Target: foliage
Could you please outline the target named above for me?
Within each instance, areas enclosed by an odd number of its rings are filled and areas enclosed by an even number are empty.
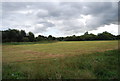
[[[106,31],[102,33],[100,33],[97,35],[95,35],[91,33],[90,34],[87,32],[84,33],[86,34],[79,36],[74,36],[76,35],[64,37],[54,37],[51,35],[48,36],[48,37],[40,35],[39,34],[36,38],[32,32],[30,32],[26,34],[27,33],[23,30],[20,31],[15,29],[9,29],[7,30],[2,31],[2,42],[33,42],[37,41],[35,42],[42,41],[47,41],[45,40],[51,41],[55,40],[62,41],[84,41],[99,40],[115,40],[120,39],[120,35],[118,35],[116,36]]]
[[[34,34],[31,32],[28,33],[28,38],[30,42],[33,42],[35,39]]]

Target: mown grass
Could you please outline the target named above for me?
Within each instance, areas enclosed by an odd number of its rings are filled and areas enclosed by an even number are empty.
[[[118,51],[116,50],[118,46],[116,45],[118,44],[117,41],[79,41],[81,42],[75,41],[77,42],[60,42],[44,44],[40,44],[20,45],[3,45],[3,79],[114,79],[118,78],[117,74],[118,56]]]
[[[75,41],[77,42],[71,41],[73,42],[69,41],[71,42],[57,42],[53,43],[41,44],[36,44],[20,45],[3,45],[2,47],[3,59],[3,63],[13,62],[24,61],[29,60],[33,60],[47,58],[51,58],[55,57],[53,58],[59,57],[70,56],[79,55],[84,53],[84,54],[96,52],[100,52],[110,50],[119,48],[118,47],[118,41]]]

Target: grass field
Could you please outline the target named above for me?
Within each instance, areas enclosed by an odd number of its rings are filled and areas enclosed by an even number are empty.
[[[117,78],[117,70],[118,58],[117,60],[118,54],[118,50],[117,52],[118,46],[118,41],[72,41],[68,42],[59,42],[45,43],[41,43],[21,44],[16,45],[10,44],[3,44],[2,51],[3,55],[3,79],[48,79],[113,79]]]

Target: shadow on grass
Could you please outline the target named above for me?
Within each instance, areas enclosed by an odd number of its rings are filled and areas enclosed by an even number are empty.
[[[39,42],[10,42],[2,43],[2,45],[23,45],[36,44],[42,44],[55,43],[59,41],[41,41]]]

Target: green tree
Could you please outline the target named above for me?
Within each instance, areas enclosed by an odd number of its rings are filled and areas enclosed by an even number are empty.
[[[23,42],[29,42],[29,38],[27,37],[23,37]]]
[[[106,31],[102,33],[100,33],[98,35],[98,40],[115,40],[116,39],[115,36],[110,33]]]
[[[28,33],[28,38],[30,42],[36,41],[35,40],[35,38],[33,33],[31,32]]]
[[[84,33],[84,35],[88,35],[88,31]]]
[[[39,34],[37,38],[36,36],[36,41],[43,41],[47,39],[47,37],[40,35]]]
[[[48,40],[56,40],[54,39],[56,38],[51,35],[49,35],[48,38]]]

